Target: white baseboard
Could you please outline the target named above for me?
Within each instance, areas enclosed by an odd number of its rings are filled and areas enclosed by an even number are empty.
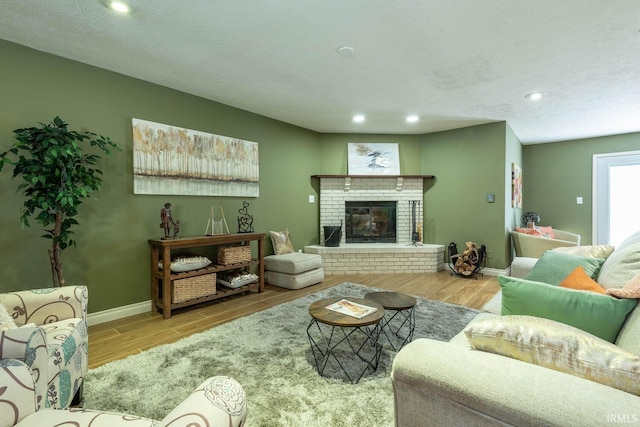
[[[147,313],[152,310],[151,300],[141,302],[125,306],[115,308],[93,313],[89,313],[87,316],[87,323],[90,325],[95,325],[111,321],[138,314]]]
[[[481,272],[486,275],[491,276],[506,275],[510,275],[510,267],[509,267],[505,269],[487,268],[483,268]]]

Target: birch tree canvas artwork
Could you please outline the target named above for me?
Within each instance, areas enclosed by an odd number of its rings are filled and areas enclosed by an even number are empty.
[[[259,197],[259,167],[258,144],[255,142],[147,121],[133,118],[132,122],[133,132],[133,180],[134,194],[175,195],[220,196]]]
[[[348,175],[400,175],[398,143],[348,143]]]

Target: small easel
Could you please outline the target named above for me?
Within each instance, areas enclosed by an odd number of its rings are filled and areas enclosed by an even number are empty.
[[[229,231],[222,206],[214,207],[213,205],[211,208],[211,215],[207,223],[205,231],[205,236],[210,236],[218,234],[229,234]],[[216,220],[214,212],[219,209],[219,215],[220,219]],[[211,225],[211,233],[209,233],[209,228]]]

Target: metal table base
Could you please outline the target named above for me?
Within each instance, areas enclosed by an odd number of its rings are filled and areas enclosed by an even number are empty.
[[[331,359],[352,383],[358,383],[369,369],[376,372],[382,351],[382,346],[379,342],[379,334],[381,329],[378,324],[363,326],[338,326],[326,324],[312,318],[307,328],[307,333],[318,372],[322,377]],[[355,356],[363,363],[360,368],[347,369],[346,362],[354,363],[355,357],[346,358],[350,356]]]

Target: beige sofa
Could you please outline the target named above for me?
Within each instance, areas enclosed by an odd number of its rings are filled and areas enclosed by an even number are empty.
[[[475,426],[498,425],[533,426],[599,426],[617,423],[640,424],[640,397],[600,383],[544,367],[488,352],[472,350],[463,331],[448,343],[426,339],[419,339],[405,346],[395,357],[391,374],[394,391],[396,426]],[[614,273],[616,283],[624,284],[640,273],[640,233],[637,233],[618,247],[606,260],[600,271],[599,280],[604,276],[606,266],[608,278]],[[628,315],[614,343],[629,352],[640,356],[640,305]],[[499,293],[472,322],[498,316],[501,298]],[[521,265],[519,272],[525,275],[527,268]],[[528,260],[529,266],[536,260]]]
[[[539,258],[545,251],[553,249],[557,247],[567,247],[580,245],[581,236],[578,234],[556,229],[553,230],[555,236],[554,240],[548,237],[532,235],[515,231],[510,232],[516,257],[524,257]]]

